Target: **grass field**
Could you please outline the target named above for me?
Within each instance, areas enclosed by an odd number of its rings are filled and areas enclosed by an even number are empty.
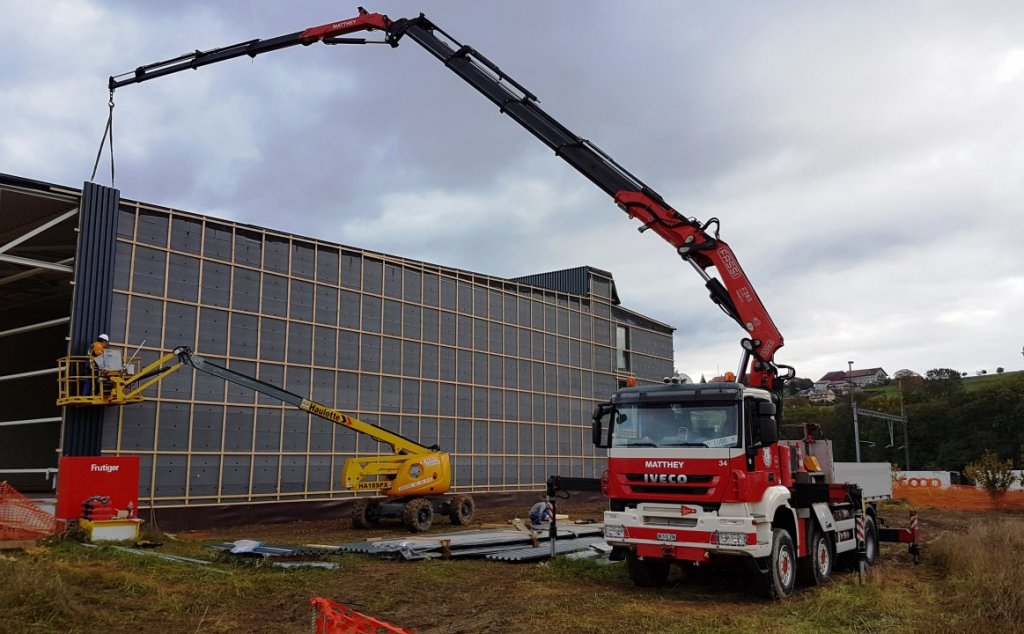
[[[1001,373],[995,373],[979,376],[962,377],[962,388],[968,391],[1003,385],[1014,385],[1024,377],[1024,371],[1009,371]],[[864,389],[865,398],[875,396],[899,397],[900,386],[896,380],[892,380],[887,386],[871,386]]]
[[[403,534],[399,528],[355,532],[340,520],[226,528],[207,535],[161,536],[162,552],[216,560],[212,565],[200,566],[125,553],[106,546],[90,548],[68,540],[26,552],[0,554],[0,632],[310,632],[309,597],[324,596],[417,633],[493,632],[532,633],[541,630],[572,633],[633,632],[781,633],[792,634],[827,632],[872,633],[1020,632],[1024,617],[1024,515],[993,512],[972,514],[925,509],[921,511],[925,563],[915,567],[902,546],[883,546],[879,564],[870,570],[866,586],[858,586],[856,573],[840,571],[826,587],[799,590],[791,599],[772,603],[749,594],[747,579],[737,573],[708,570],[690,578],[674,578],[662,589],[633,588],[623,566],[560,559],[546,564],[513,564],[480,560],[428,561],[387,561],[352,555],[331,558],[340,566],[336,570],[282,569],[245,563],[232,556],[214,554],[206,544],[245,538],[277,544],[335,543]],[[523,509],[480,509],[479,522],[500,522],[523,513]],[[559,507],[575,518],[600,518],[601,505]],[[886,513],[894,526],[904,521],[907,509],[895,503]],[[443,523],[434,530],[445,532],[451,528]]]

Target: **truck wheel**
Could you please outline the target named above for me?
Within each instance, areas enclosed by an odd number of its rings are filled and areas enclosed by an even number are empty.
[[[378,502],[364,499],[356,501],[353,508],[352,521],[353,528],[362,529],[378,526],[380,519],[380,510]]]
[[[430,501],[424,498],[416,498],[409,501],[405,506],[403,514],[403,519],[405,527],[410,531],[415,532],[425,532],[429,530],[432,524],[433,518],[433,509]]]
[[[470,495],[456,495],[451,497],[449,504],[449,517],[453,525],[468,525],[473,519],[475,512],[475,501]]]
[[[780,599],[790,596],[794,590],[796,578],[796,559],[793,541],[788,532],[783,529],[774,529],[772,539],[772,548],[768,563],[769,567],[766,589],[770,597]]]
[[[814,528],[809,540],[808,556],[799,562],[798,570],[802,583],[809,585],[821,585],[828,581],[832,573],[834,562],[834,555],[831,542],[828,534]]]
[[[876,526],[874,518],[866,515],[864,519],[865,531],[865,556],[864,556],[866,567],[872,566],[877,560],[879,552],[879,546]],[[837,562],[843,569],[858,570],[859,556],[858,550],[852,550],[840,555]]]
[[[865,516],[865,562],[867,566],[873,566],[877,559],[879,550],[875,521],[871,516]]]
[[[629,551],[626,556],[627,569],[630,577],[634,584],[639,587],[654,587],[664,585],[668,579],[670,563],[662,559],[640,559],[633,551]]]

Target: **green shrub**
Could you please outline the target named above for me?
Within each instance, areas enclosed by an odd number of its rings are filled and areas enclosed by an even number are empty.
[[[1013,466],[1012,460],[1001,460],[994,452],[986,451],[982,458],[976,462],[967,465],[964,470],[964,474],[987,491],[994,498],[1003,495],[1017,479],[1017,475],[1012,472]]]

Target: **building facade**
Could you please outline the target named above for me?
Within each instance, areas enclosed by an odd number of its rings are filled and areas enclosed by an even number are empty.
[[[514,279],[504,279],[126,200],[107,202],[111,232],[111,280],[99,286],[77,278],[73,292],[110,296],[106,329],[113,343],[142,365],[183,344],[210,360],[450,453],[456,492],[536,491],[550,474],[596,478],[604,469],[604,456],[590,444],[590,412],[628,376],[655,383],[673,372],[672,327],[620,306],[612,274],[587,267]],[[261,395],[185,367],[151,388],[144,403],[104,409],[95,423],[102,454],[141,456],[140,505],[178,507],[322,500],[352,497],[340,484],[340,471],[347,457],[390,452],[388,447]],[[90,425],[64,413],[63,453],[81,440],[72,430]],[[57,334],[74,348],[96,334],[67,332]],[[76,296],[72,313],[87,313]],[[78,222],[103,222],[81,215]]]

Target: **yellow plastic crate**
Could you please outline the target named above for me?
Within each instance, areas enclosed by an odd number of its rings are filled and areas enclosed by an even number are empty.
[[[82,519],[78,523],[86,532],[91,542],[102,541],[139,541],[140,527],[142,520],[136,519],[88,520]]]

